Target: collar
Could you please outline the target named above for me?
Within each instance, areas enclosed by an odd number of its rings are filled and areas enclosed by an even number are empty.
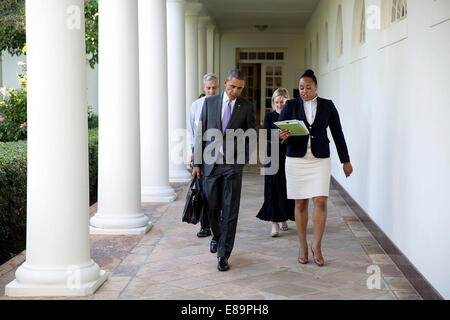
[[[306,104],[312,104],[312,103],[317,101],[318,97],[316,94],[316,97],[314,99],[307,101],[302,101]]]
[[[223,97],[223,101],[222,101],[223,103],[229,101],[227,100],[231,100],[230,99],[226,93],[227,92],[224,92]],[[232,106],[234,105],[237,99],[237,98],[233,100],[232,101]]]

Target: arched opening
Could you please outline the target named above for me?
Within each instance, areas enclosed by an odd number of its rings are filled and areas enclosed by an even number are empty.
[[[365,0],[356,0],[355,3],[353,13],[353,42],[352,40],[353,47],[357,47],[365,43],[366,33],[365,27],[366,23],[365,10]]]
[[[407,18],[407,0],[382,0],[382,29],[387,29],[391,25],[402,20]]]
[[[337,17],[336,29],[335,48],[335,54],[337,58],[341,57],[343,54],[343,26],[342,11],[342,7],[343,6],[339,5]]]

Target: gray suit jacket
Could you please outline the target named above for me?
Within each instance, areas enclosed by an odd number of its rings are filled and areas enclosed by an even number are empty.
[[[232,112],[230,120],[226,129],[238,130],[222,134],[222,109],[223,93],[205,99],[198,127],[196,133],[194,151],[194,167],[201,167],[203,164],[203,171],[205,176],[209,176],[217,162],[219,164],[223,163],[223,157],[218,150],[222,145],[224,154],[226,158],[226,164],[243,165],[248,163],[250,155],[257,145],[256,141],[249,141],[249,135],[257,135],[257,129],[255,111],[254,105],[243,97],[238,97]],[[227,139],[232,142],[235,150],[227,153],[226,146]],[[203,160],[203,156],[205,152],[214,160],[209,163]],[[219,134],[223,138],[222,141],[215,139]],[[206,136],[210,135],[210,137],[203,137],[206,131]]]

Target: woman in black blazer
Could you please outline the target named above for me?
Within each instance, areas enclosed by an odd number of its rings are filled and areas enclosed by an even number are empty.
[[[308,201],[312,197],[314,205],[313,219],[314,225],[314,240],[311,247],[314,261],[318,266],[324,266],[324,261],[321,250],[321,243],[325,227],[327,212],[327,201],[329,194],[330,177],[331,169],[329,141],[327,134],[328,126],[332,134],[345,175],[349,177],[353,171],[339,117],[337,110],[332,101],[317,97],[317,79],[312,70],[307,70],[301,77],[299,83],[300,99],[288,100],[277,121],[291,120],[295,119],[303,121],[311,134],[307,136],[301,136],[289,137],[290,132],[286,130],[280,132],[280,137],[287,144],[286,155],[286,167],[287,193],[288,199],[295,199],[295,217],[300,244],[298,262],[305,265],[308,261],[308,246],[306,236],[308,217]]]

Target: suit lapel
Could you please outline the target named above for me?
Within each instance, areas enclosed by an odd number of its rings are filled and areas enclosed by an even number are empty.
[[[231,116],[227,128],[228,129],[232,127],[233,121],[234,121],[238,118],[238,114],[240,113],[242,101],[241,100],[239,96],[236,100]]]
[[[317,108],[316,115],[315,119],[314,124],[318,124],[321,119],[323,109],[322,106],[322,102],[321,98],[317,97]]]
[[[302,119],[309,128],[310,126],[310,125],[307,119],[304,108],[303,100],[300,98],[298,98],[298,102],[301,121]]]
[[[216,119],[218,124],[217,127],[218,128],[222,131],[222,113],[223,97],[224,93],[223,93],[219,95],[219,98],[217,102],[216,109],[218,112]]]

